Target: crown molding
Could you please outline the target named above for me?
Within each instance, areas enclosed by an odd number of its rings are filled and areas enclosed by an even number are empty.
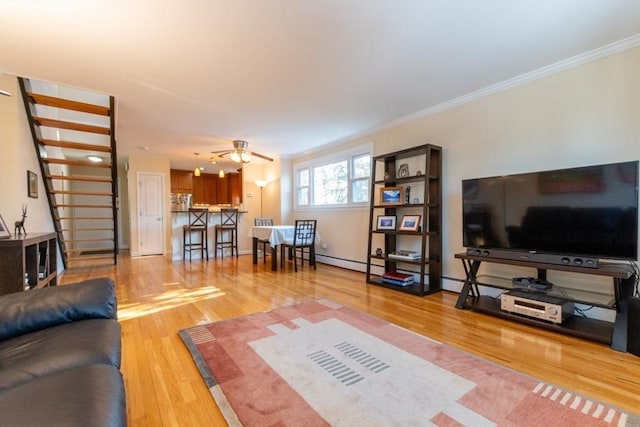
[[[381,125],[373,128],[327,144],[324,148],[350,141],[359,138],[365,137],[377,132],[392,128],[400,125],[409,122],[451,109],[497,93],[511,89],[554,74],[631,49],[640,47],[640,33],[604,46],[566,59],[524,74],[453,99]]]
[[[384,129],[400,124],[447,110],[485,97],[493,94],[511,89],[557,73],[628,50],[634,48],[640,47],[640,33],[630,37],[610,44],[566,59],[493,85],[484,88],[420,111],[383,125]]]

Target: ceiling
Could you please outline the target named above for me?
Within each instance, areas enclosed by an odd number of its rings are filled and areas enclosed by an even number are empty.
[[[249,140],[249,149],[271,157],[290,157],[360,135],[461,96],[640,33],[640,0],[422,1],[308,0],[288,1],[0,1],[0,72],[77,87],[116,96],[117,108],[118,156],[127,158],[131,154],[170,156],[172,168],[194,168],[196,151],[205,160],[211,151],[230,149],[232,139]]]

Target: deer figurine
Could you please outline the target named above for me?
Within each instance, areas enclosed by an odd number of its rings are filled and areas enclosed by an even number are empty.
[[[24,227],[24,223],[27,216],[27,208],[26,204],[24,204],[22,210],[22,219],[18,221],[15,222],[14,234],[17,236],[21,236],[24,232],[25,237],[27,235],[26,231]]]

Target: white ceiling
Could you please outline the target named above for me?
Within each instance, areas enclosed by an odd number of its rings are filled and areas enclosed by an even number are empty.
[[[87,89],[116,96],[118,154],[122,157],[148,146],[148,153],[171,156],[173,167],[193,168],[195,151],[208,158],[208,152],[230,148],[232,139],[248,140],[250,149],[272,157],[296,155],[358,135],[461,96],[640,33],[640,0],[414,1],[331,0],[243,1],[0,1],[0,72]]]

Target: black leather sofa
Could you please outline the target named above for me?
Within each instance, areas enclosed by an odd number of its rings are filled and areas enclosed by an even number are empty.
[[[114,284],[110,278],[90,279],[76,284],[27,291],[0,296],[0,426],[125,426],[127,422],[124,386],[120,371],[121,353],[121,330],[117,319],[117,306]]]

